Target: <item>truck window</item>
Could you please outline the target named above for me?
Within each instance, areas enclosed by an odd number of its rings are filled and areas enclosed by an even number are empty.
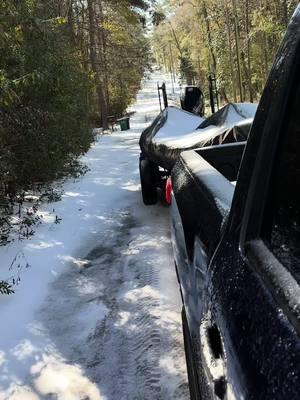
[[[263,236],[267,245],[280,262],[289,270],[296,280],[300,283],[300,85],[298,84],[298,88],[294,93],[293,99],[289,107],[283,130],[280,135],[280,140],[278,145],[277,156],[275,161],[263,227]]]

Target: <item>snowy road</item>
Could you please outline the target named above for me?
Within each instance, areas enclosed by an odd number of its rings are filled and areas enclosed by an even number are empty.
[[[162,205],[144,207],[141,201],[138,170],[138,139],[141,131],[158,112],[156,82],[159,76],[153,74],[151,81],[146,81],[134,107],[136,113],[131,120],[132,129],[127,133],[118,133],[101,137],[84,158],[90,170],[81,180],[67,183],[62,201],[49,205],[42,210],[44,222],[38,229],[32,240],[13,244],[6,248],[0,248],[1,279],[5,279],[12,273],[8,268],[13,258],[18,254],[18,264],[30,264],[30,268],[21,270],[21,282],[14,295],[0,299],[1,336],[0,343],[0,399],[28,400],[45,399],[80,400],[109,400],[188,399],[188,394],[180,315],[181,304],[171,249],[168,209]],[[63,221],[58,225],[53,223],[57,214]]]

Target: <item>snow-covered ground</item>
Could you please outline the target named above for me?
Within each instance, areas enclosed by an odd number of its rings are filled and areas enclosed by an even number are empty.
[[[170,242],[168,209],[162,205],[144,207],[141,200],[138,169],[139,146],[138,139],[141,131],[156,116],[158,109],[156,82],[162,76],[155,72],[138,95],[130,131],[100,137],[83,159],[91,169],[82,179],[65,183],[63,200],[46,206],[41,210],[44,222],[31,240],[13,243],[9,246],[0,248],[0,279],[5,279],[19,272],[21,280],[14,295],[0,298],[1,335],[0,340],[0,399],[28,400],[45,399],[80,400],[113,400],[188,399],[188,394],[180,315],[181,305]],[[62,220],[60,224],[54,224],[56,214]],[[8,268],[14,259],[12,270]]]

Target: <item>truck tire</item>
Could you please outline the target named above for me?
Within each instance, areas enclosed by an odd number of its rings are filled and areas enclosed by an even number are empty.
[[[139,162],[140,178],[142,194],[143,201],[145,205],[153,205],[157,203],[157,194],[156,179],[158,167],[142,154],[141,154]]]

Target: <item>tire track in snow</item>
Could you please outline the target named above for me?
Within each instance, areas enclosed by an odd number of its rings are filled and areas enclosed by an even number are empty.
[[[182,353],[180,358],[184,363],[182,344],[172,342],[173,333],[168,327],[168,323],[163,323],[164,311],[161,300],[160,273],[163,266],[157,256],[166,245],[161,232],[145,226],[133,217],[129,209],[109,215],[110,228],[103,232],[102,239],[97,246],[93,247],[84,258],[85,263],[79,270],[72,268],[53,285],[52,292],[43,310],[44,323],[50,333],[51,337],[59,351],[72,363],[79,364],[88,378],[97,384],[104,399],[111,400],[148,400],[188,399],[184,366],[178,365],[179,371],[169,371],[160,364],[164,354],[174,351]],[[84,312],[86,307],[100,307],[106,311],[104,317],[95,320],[94,325],[82,335],[78,335],[78,330],[74,326],[73,321]],[[86,281],[96,283],[94,290],[82,295],[80,285]],[[174,336],[181,338],[181,326],[178,320]],[[64,326],[63,333],[57,335],[62,320]]]
[[[159,369],[160,347],[160,339],[159,330],[155,328],[157,321],[157,317],[151,313],[160,305],[158,299],[153,296],[153,291],[158,290],[158,274],[153,265],[145,264],[146,268],[140,268],[144,258],[140,257],[138,263],[136,257],[140,255],[139,252],[134,256],[130,253],[136,251],[137,244],[133,239],[125,252],[125,258],[123,264],[123,269],[124,276],[131,276],[133,279],[129,282],[134,289],[130,290],[121,288],[121,292],[118,296],[118,310],[123,310],[130,315],[130,321],[126,330],[121,333],[121,340],[118,340],[118,351],[121,355],[121,367],[119,372],[119,376],[122,381],[122,385],[116,394],[116,398],[120,398],[120,393],[124,393],[124,399],[135,398],[153,399],[160,398],[160,373]],[[112,330],[111,323],[107,330]]]
[[[135,370],[135,375],[137,379],[141,381],[141,385],[146,398],[159,398],[160,388],[160,381],[161,375],[159,369],[160,347],[160,337],[159,330],[155,327],[158,321],[156,316],[151,314],[159,305],[158,299],[151,296],[151,290],[148,295],[147,289],[158,290],[158,275],[153,266],[148,266],[141,278],[139,284],[139,288],[144,290],[142,298],[139,298],[139,304],[134,310],[135,317],[133,323],[136,328],[134,334],[131,338],[129,348],[130,359],[129,363]],[[131,257],[128,263],[130,266]]]

